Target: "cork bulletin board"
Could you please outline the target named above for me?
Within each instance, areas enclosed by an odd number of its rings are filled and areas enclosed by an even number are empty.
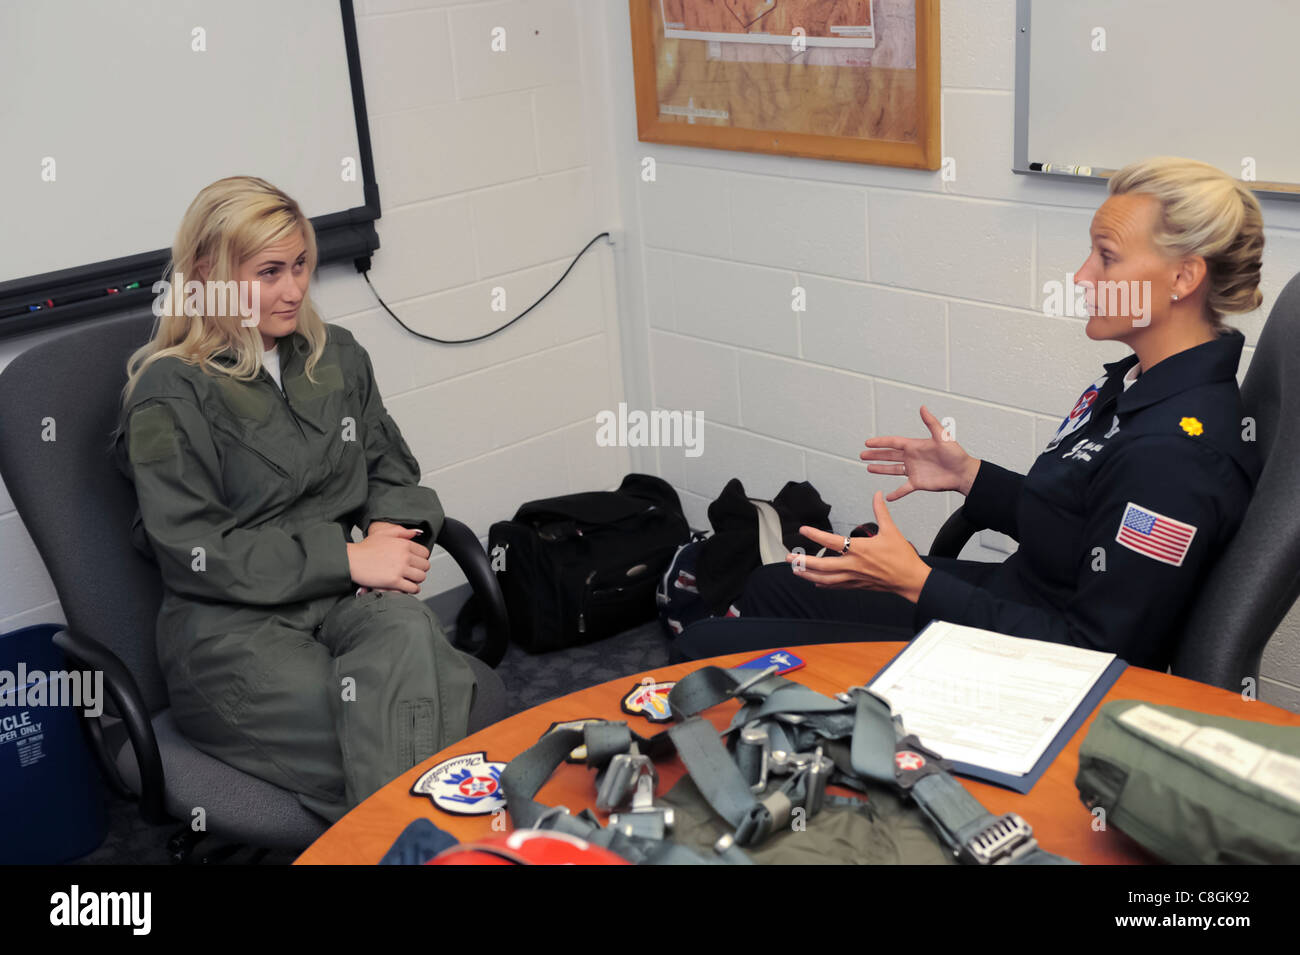
[[[930,169],[940,167],[939,0],[629,0],[639,138],[644,141]]]

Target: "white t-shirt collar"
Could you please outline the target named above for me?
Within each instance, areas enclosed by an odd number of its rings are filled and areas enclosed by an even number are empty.
[[[275,381],[278,387],[283,391],[283,386],[281,378],[281,369],[277,343],[269,350],[264,350],[262,354],[263,365]]]

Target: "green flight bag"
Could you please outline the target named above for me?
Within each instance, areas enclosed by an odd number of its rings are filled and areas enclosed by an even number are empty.
[[[1105,825],[1113,825],[1166,862],[1181,864],[1300,864],[1300,728],[1245,721],[1136,700],[1115,700],[1102,706],[1080,747],[1076,784],[1083,802],[1092,810],[1103,809]]]

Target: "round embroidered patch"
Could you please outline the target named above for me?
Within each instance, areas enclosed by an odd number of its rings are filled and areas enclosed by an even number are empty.
[[[486,815],[506,805],[499,779],[506,763],[487,761],[485,752],[474,753],[453,757],[438,764],[423,774],[412,786],[411,794],[428,796],[437,808],[452,814],[463,815]]]

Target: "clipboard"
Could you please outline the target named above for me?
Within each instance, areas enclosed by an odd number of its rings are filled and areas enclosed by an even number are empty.
[[[1098,679],[1029,772],[1023,775],[1015,775],[960,761],[948,760],[953,773],[999,786],[1024,795],[1029,792],[1113,686],[1129,664],[1116,656]],[[912,646],[911,640],[865,683],[869,689],[893,663]],[[940,750],[936,750],[941,758],[945,755]]]

